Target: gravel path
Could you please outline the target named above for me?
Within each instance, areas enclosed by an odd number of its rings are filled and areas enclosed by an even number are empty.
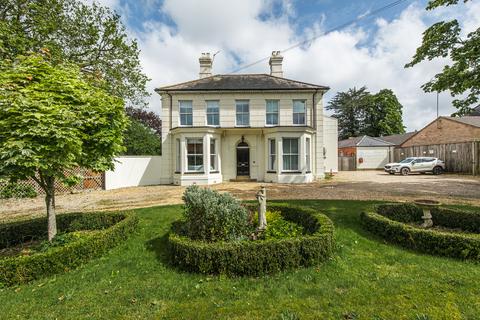
[[[462,203],[480,206],[480,179],[475,177],[456,175],[443,175],[439,176],[427,175],[392,176],[379,171],[358,171],[356,172],[341,172],[330,180],[298,185],[244,182],[246,183],[233,182],[223,183],[212,187],[220,191],[228,191],[240,199],[253,200],[260,185],[266,184],[268,199],[339,199],[362,200],[398,200],[403,201],[415,198],[433,198],[446,203]],[[94,191],[71,194],[58,195],[56,200],[58,212],[126,209],[160,205],[177,204],[181,203],[181,198],[184,188],[177,186],[149,186],[147,187],[136,187],[105,191]],[[0,200],[0,220],[8,220],[19,217],[45,214],[43,198],[39,197],[34,199]]]

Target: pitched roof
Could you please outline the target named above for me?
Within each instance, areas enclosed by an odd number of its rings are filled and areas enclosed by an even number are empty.
[[[443,117],[445,118],[459,122],[465,124],[477,127],[480,127],[480,117],[478,116],[464,116],[462,117]]]
[[[474,108],[473,107],[473,111],[468,115],[473,116],[480,116],[480,105]]]
[[[307,83],[289,79],[273,76],[266,74],[230,74],[228,75],[215,75],[201,79],[190,81],[168,86],[166,86],[155,89],[157,92],[166,91],[217,91],[260,90],[328,90],[329,87]]]
[[[395,145],[400,145],[416,133],[416,131],[412,131],[414,132],[408,132],[403,134],[399,134],[384,136],[380,137],[380,139],[391,143]]]
[[[353,137],[348,139],[342,140],[338,142],[338,148],[351,147],[378,147],[393,146],[394,144],[383,140],[379,138],[372,137],[365,135],[363,136],[357,137]]]

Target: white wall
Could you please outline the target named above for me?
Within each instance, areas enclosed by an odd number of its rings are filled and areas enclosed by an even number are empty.
[[[105,172],[105,189],[107,190],[134,186],[157,185],[162,183],[161,174],[162,160],[162,156],[124,156],[115,158],[115,170]]]
[[[383,169],[384,165],[390,162],[390,147],[357,147],[357,169]],[[360,163],[359,160],[361,158],[363,159],[363,163]]]
[[[338,170],[338,123],[337,119],[328,116],[324,116],[324,125],[323,129],[324,139],[324,145],[326,153],[325,155],[326,157],[324,163],[326,173],[332,172],[337,174]]]

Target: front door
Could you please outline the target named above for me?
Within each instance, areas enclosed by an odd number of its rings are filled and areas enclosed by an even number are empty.
[[[249,166],[249,147],[247,143],[245,142],[240,142],[237,146],[236,150],[237,154],[237,176],[248,176],[250,175]]]

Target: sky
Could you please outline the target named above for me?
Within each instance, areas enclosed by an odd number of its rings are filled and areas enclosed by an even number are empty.
[[[338,92],[354,87],[366,86],[370,92],[375,93],[384,88],[392,89],[403,106],[404,123],[409,131],[421,128],[436,117],[436,93],[423,93],[421,85],[429,80],[449,62],[445,59],[434,59],[405,70],[404,65],[410,61],[421,41],[423,31],[437,21],[455,18],[459,20],[465,34],[480,27],[480,1],[473,1],[431,11],[424,10],[428,0],[407,0],[372,17],[361,18],[395,0],[171,0],[84,0],[88,2],[95,1],[111,8],[121,15],[130,37],[137,39],[141,51],[140,58],[144,72],[151,80],[147,86],[150,93],[149,108],[159,114],[161,110],[160,97],[154,92],[154,88],[198,78],[199,67],[198,58],[202,52],[220,52],[216,55],[213,66],[213,74],[230,73],[240,67],[269,56],[273,50],[282,50],[310,38],[319,36],[316,40],[283,53],[284,59],[283,63],[284,77],[331,87],[330,91],[325,95],[324,106]],[[455,111],[451,104],[452,99],[448,91],[439,94],[439,115],[449,115]],[[256,65],[240,71],[240,73],[269,73],[268,59]],[[325,34],[326,32],[355,19],[360,19],[344,28]]]

